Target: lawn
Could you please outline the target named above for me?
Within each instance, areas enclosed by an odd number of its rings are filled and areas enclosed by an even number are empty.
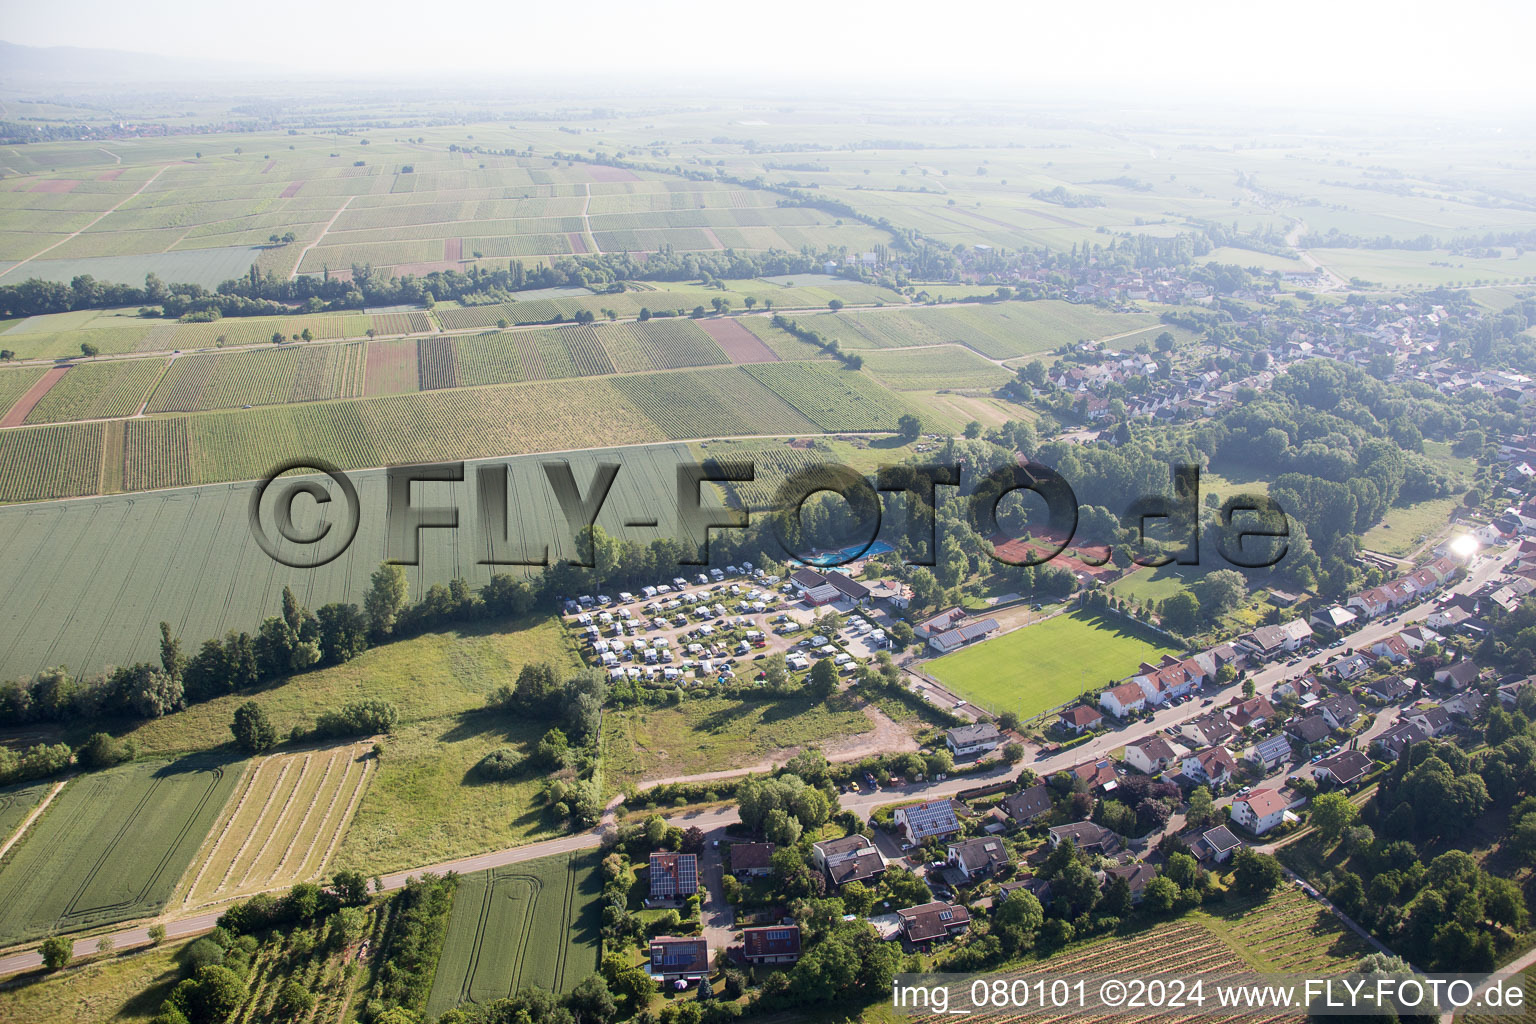
[[[617,790],[627,783],[719,771],[761,763],[785,748],[825,743],[828,739],[866,733],[874,727],[863,712],[839,697],[824,705],[799,696],[775,700],[747,700],[725,697],[690,700],[669,708],[611,712],[604,719],[605,767],[610,790]]]
[[[598,896],[602,888],[595,851],[580,851],[466,875],[458,881],[445,940],[427,1007],[429,1020],[464,1002],[485,1003],[504,998],[529,985],[559,993],[567,992],[596,969],[601,944]]]
[[[1451,514],[1462,502],[1457,496],[1431,499],[1409,505],[1391,506],[1381,521],[1362,536],[1362,547],[1367,550],[1394,556],[1406,556],[1437,530],[1449,524]]]
[[[1116,596],[1129,599],[1139,604],[1158,603],[1185,589],[1187,585],[1184,578],[1182,569],[1175,564],[1152,569],[1146,568],[1137,569],[1110,586],[1110,591]]]
[[[148,1020],[155,1016],[171,989],[184,976],[177,959],[186,943],[175,943],[93,960],[55,975],[41,977],[19,986],[0,991],[0,1018],[14,1024],[47,1024],[67,1020],[107,1024]]]
[[[78,930],[158,913],[237,784],[243,766],[238,761],[202,756],[175,762],[145,761],[74,778],[22,839],[0,873],[0,946],[37,938],[52,932]]]
[[[1141,662],[1175,651],[1092,616],[1077,612],[1048,619],[929,662],[925,670],[955,692],[992,712],[1011,710],[1025,719],[1045,712],[1092,688],[1127,677]]]

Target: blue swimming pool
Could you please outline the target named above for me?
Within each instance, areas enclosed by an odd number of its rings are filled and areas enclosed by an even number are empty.
[[[843,549],[815,556],[805,560],[806,564],[818,566],[826,566],[843,564],[852,558],[859,555],[861,545],[851,545]],[[861,557],[872,557],[893,551],[894,549],[890,544],[877,540],[872,543]]]

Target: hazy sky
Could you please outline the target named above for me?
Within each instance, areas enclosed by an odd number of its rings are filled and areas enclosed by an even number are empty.
[[[438,4],[389,0],[354,2],[275,0],[238,4],[185,0],[74,0],[62,8],[29,0],[0,0],[0,39],[35,45],[79,45],[239,61],[329,75],[448,75],[479,73],[591,75],[620,70],[646,80],[746,74],[814,90],[817,82],[893,82],[962,93],[971,83],[1049,88],[1053,94],[1111,86],[1153,101],[1159,94],[1336,102],[1393,100],[1408,107],[1430,100],[1440,111],[1460,105],[1536,110],[1536,85],[1525,53],[1536,29],[1536,3],[1479,0],[1440,5],[1406,0],[1293,0],[1283,3],[1208,2],[966,3],[775,0],[769,3],[468,0]]]

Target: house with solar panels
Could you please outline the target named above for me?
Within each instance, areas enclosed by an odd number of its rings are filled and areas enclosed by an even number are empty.
[[[893,816],[896,828],[912,846],[919,845],[929,838],[943,838],[960,833],[960,826],[954,809],[949,799],[938,799],[913,806],[896,809]]]
[[[743,943],[740,957],[748,964],[783,964],[796,962],[801,956],[801,934],[798,925],[753,927],[743,929]]]
[[[698,862],[695,854],[658,851],[650,854],[649,865],[650,897],[654,899],[683,900],[698,892]]]

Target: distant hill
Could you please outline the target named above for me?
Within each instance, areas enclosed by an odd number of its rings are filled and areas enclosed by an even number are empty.
[[[114,82],[224,78],[234,76],[249,76],[258,71],[257,67],[221,61],[178,58],[138,52],[64,46],[37,47],[0,41],[0,80],[29,80]]]

